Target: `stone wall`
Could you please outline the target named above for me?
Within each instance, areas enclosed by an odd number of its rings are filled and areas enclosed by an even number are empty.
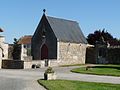
[[[8,59],[8,51],[9,45],[5,43],[4,43],[2,47],[3,47],[3,51],[4,57],[1,59]]]
[[[40,65],[40,67],[45,67],[45,61],[43,60],[34,60],[32,61],[24,61],[24,69],[27,69],[32,68],[32,65]]]
[[[13,59],[12,52],[13,54],[13,44],[9,44],[8,49],[8,59],[11,59],[9,60]]]
[[[0,36],[0,69],[2,66],[2,59],[8,59],[8,44],[5,43],[5,37],[4,36]]]
[[[114,48],[108,48],[107,55],[107,60],[109,64],[120,64],[120,48],[116,48],[112,47]]]
[[[58,54],[58,59],[57,59],[59,64],[62,65],[77,64],[85,64],[86,50],[87,45],[85,44],[78,43],[80,44],[74,43],[69,43],[59,42],[58,46],[59,45],[58,53],[57,56]]]
[[[24,56],[23,58],[25,59],[22,61],[32,61],[32,56]]]
[[[24,67],[24,61],[18,60],[2,60],[2,68],[7,69],[23,69]]]
[[[29,61],[29,60],[32,60],[32,56],[31,56],[31,48],[30,48],[31,46],[30,44],[21,44],[21,60],[26,61],[26,60]],[[27,45],[29,45],[27,46]],[[28,46],[29,46],[29,47]]]
[[[24,57],[27,57],[27,50],[24,46],[24,44],[21,44],[21,56],[20,54],[21,60],[24,60]]]
[[[0,70],[2,67],[2,49],[0,47]]]
[[[106,57],[103,63],[102,58],[101,61],[103,64],[120,64],[120,47],[109,47],[105,50],[107,50],[106,55]],[[89,47],[91,48],[87,48],[86,61],[86,63],[97,63],[96,54],[97,54],[94,47]]]
[[[86,50],[86,63],[91,63],[95,64],[96,62],[96,58],[95,53],[96,55],[95,50],[95,48],[93,47],[88,47]]]
[[[3,53],[4,54],[2,58],[3,59],[8,59],[8,45],[9,44],[5,43],[5,37],[4,36],[0,36],[0,46],[3,50],[2,54]]]

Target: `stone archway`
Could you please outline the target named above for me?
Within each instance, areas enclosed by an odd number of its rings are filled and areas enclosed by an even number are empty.
[[[47,48],[46,44],[44,44],[41,49],[41,60],[46,59],[48,59],[48,46]]]

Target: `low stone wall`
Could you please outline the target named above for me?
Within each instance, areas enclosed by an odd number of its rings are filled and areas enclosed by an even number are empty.
[[[39,65],[41,67],[39,68],[46,67],[50,67],[48,66],[53,67],[62,65],[66,65],[75,64],[81,64],[81,62],[79,63],[79,61],[73,61],[75,62],[71,61],[71,62],[67,60],[65,61],[61,60],[57,60],[56,59],[52,60],[47,60],[49,61],[43,60],[37,60],[33,61],[35,60],[29,61],[22,61],[18,60],[20,61],[14,60],[3,60],[2,63],[2,68],[5,69],[31,69],[33,65],[37,65],[35,66]]]
[[[86,64],[80,61],[82,60],[77,59],[79,60],[68,61],[70,60],[57,60],[53,59],[55,60],[49,60],[49,65],[47,65],[52,67],[56,66],[67,65],[80,64]]]
[[[23,69],[24,67],[24,61],[16,60],[2,60],[2,68],[5,69]]]
[[[65,60],[67,61],[59,60],[49,60],[49,66],[54,67],[55,66],[68,65],[79,64],[83,64],[85,63],[81,63],[80,60],[76,61],[77,60],[71,61]]]
[[[110,47],[105,50],[107,50],[106,57],[107,58],[102,58],[106,60],[104,60],[100,59],[102,60],[98,62],[100,62],[109,64],[120,64],[120,48],[118,47]],[[87,48],[86,59],[86,63],[96,63],[97,59],[96,61],[96,55],[97,57],[96,53],[97,54],[94,47],[89,47],[91,48]],[[103,61],[104,61],[105,62],[103,62]]]
[[[24,69],[27,69],[32,68],[32,65],[40,65],[40,67],[45,67],[45,61],[43,60],[33,60],[31,61],[24,61]]]
[[[27,62],[28,61],[32,61],[32,56],[24,56],[23,59],[23,61]]]
[[[37,60],[33,61],[35,60],[32,61],[24,62],[24,69],[27,69],[32,68],[32,65],[40,65],[40,67],[50,67],[48,66],[53,67],[63,65],[70,65],[77,64],[81,64],[80,60],[76,61],[72,62],[74,61],[65,60],[67,61],[60,60],[53,59],[49,60],[45,61],[47,60]],[[82,64],[83,64],[83,63],[82,62]]]
[[[29,62],[24,62],[24,69],[28,69],[32,67],[32,61],[27,61]]]

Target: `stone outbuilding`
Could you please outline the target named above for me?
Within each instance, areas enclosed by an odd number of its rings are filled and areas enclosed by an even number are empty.
[[[86,54],[87,41],[80,28],[78,23],[75,21],[58,18],[54,17],[46,16],[45,13],[44,13],[40,21],[32,38],[32,48],[31,46],[32,52],[33,60],[39,60],[43,61],[45,60],[49,61],[49,65],[52,66],[62,65],[75,64],[85,64]]]
[[[32,60],[31,53],[31,41],[32,35],[26,35],[22,37],[18,40],[18,44],[22,45],[21,46],[21,53],[20,57],[22,57],[20,59],[25,61],[25,60],[29,61],[27,60]]]
[[[5,43],[5,37],[0,35],[0,68],[2,68],[2,60],[8,59],[8,45],[9,44]],[[4,32],[3,29],[0,28],[0,33],[3,32]]]

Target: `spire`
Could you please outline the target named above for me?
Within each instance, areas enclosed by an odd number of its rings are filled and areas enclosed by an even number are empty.
[[[47,9],[43,9],[43,14],[45,14],[46,10]]]

